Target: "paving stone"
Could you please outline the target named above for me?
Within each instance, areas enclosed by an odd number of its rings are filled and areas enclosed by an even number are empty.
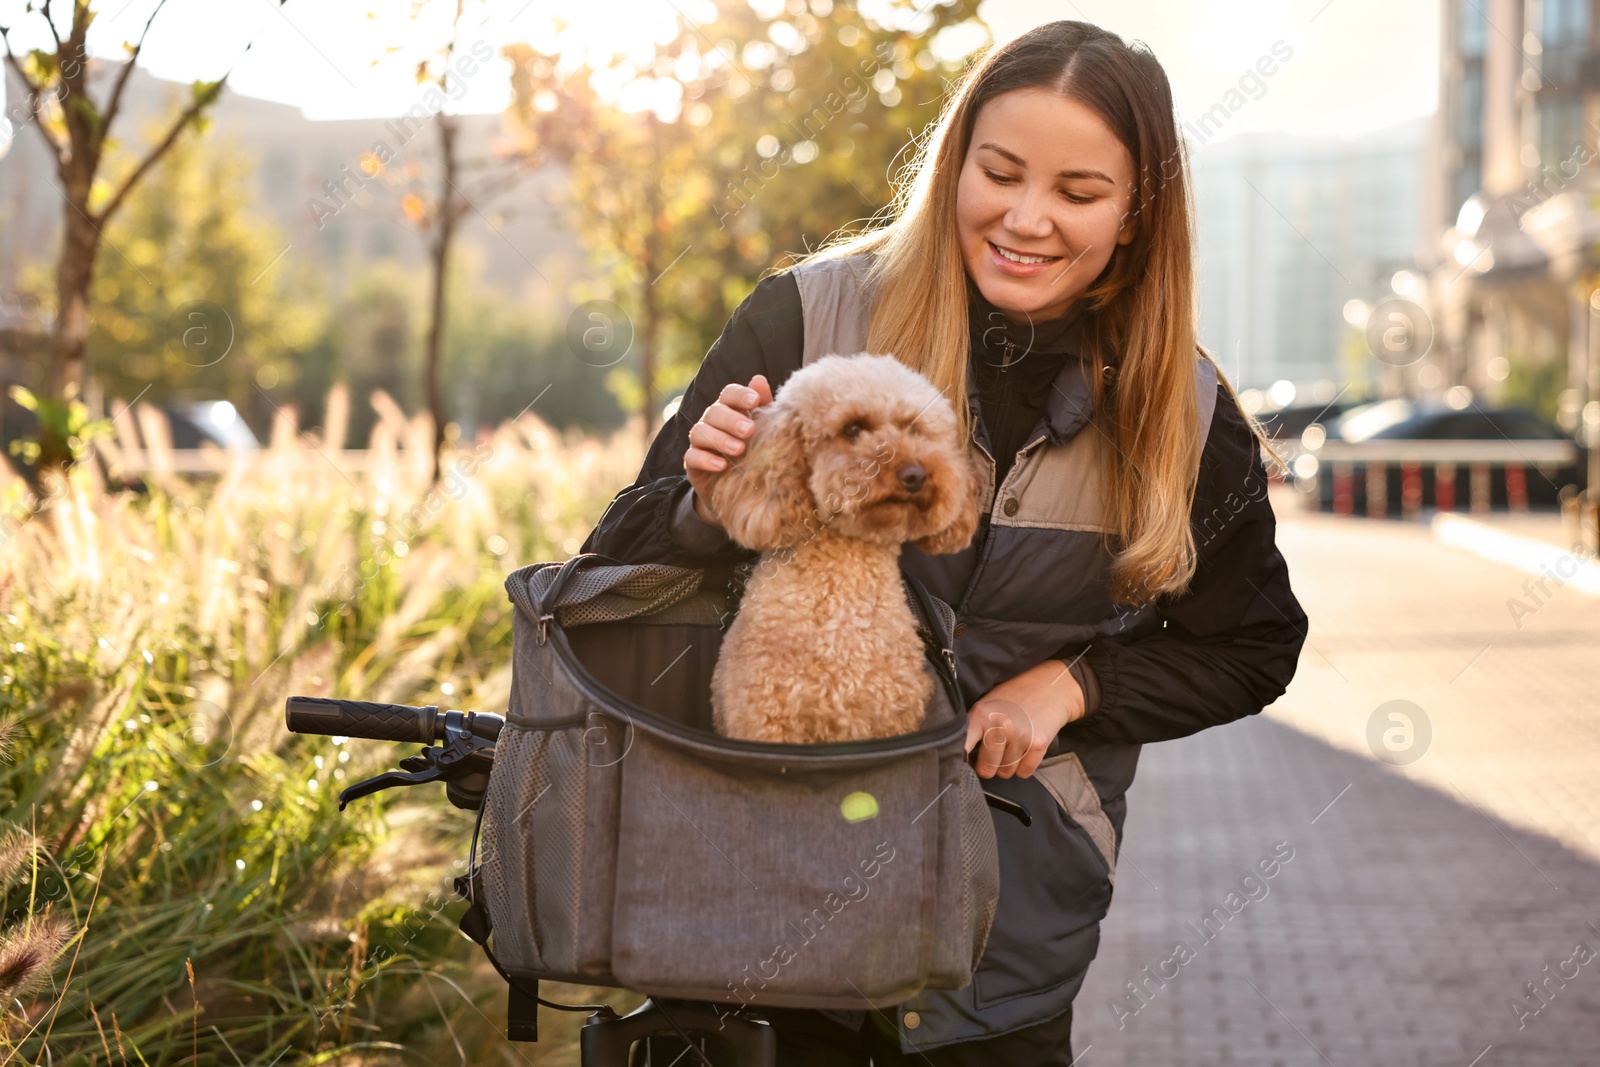
[[[1559,985],[1539,1012],[1517,1019],[1525,983],[1546,979],[1582,942],[1600,951],[1600,600],[1562,589],[1518,630],[1505,606],[1527,576],[1436,542],[1425,525],[1342,520],[1287,512],[1279,499],[1280,541],[1311,623],[1310,640],[1291,691],[1264,714],[1177,741],[1146,747],[1130,798],[1121,873],[1096,960],[1074,1006],[1078,1067],[1413,1064],[1429,1067],[1567,1067],[1600,1063],[1600,954]],[[1433,741],[1423,757],[1406,767],[1380,762],[1367,741],[1367,722],[1379,704],[1398,697],[1418,703],[1433,725]],[[1280,840],[1296,850],[1259,897],[1203,940],[1192,931]],[[1123,984],[1152,974],[1180,940],[1196,953],[1170,980],[1151,979],[1147,1003],[1120,1019],[1111,1004],[1129,996]]]

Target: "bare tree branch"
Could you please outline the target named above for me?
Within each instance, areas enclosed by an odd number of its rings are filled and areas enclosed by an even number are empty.
[[[29,109],[32,116],[32,124],[36,127],[52,153],[59,169],[65,159],[64,148],[44,126],[39,113],[43,98],[43,89],[29,78],[12,51],[9,36],[9,27],[0,26],[0,40],[5,44],[5,58],[8,64],[22,82],[27,92]]]
[[[54,25],[49,8],[49,0],[45,0],[41,10],[43,16],[54,40],[57,47],[58,56],[62,45],[62,40]]]
[[[187,125],[202,111],[211,104],[222,91],[227,79],[225,74],[222,79],[200,94],[193,101],[175,120],[165,135],[147,154],[123,182],[117,191],[102,209],[94,214],[97,225],[105,225],[134,187],[171,147]]]
[[[464,191],[460,194],[463,200],[491,200],[528,177],[528,173],[521,165],[537,154],[530,152],[507,158],[503,164],[509,169],[500,175],[484,182],[481,186],[473,189],[470,197]]]
[[[255,42],[253,37],[221,78],[195,97],[174,122],[166,134],[146,155],[124,181],[102,210],[95,214],[96,221],[102,225],[108,221],[136,185],[171,147],[186,126],[220,96],[238,63],[251,51]],[[287,0],[274,0],[280,8]],[[158,11],[166,0],[161,0]],[[150,28],[147,21],[145,32]],[[139,45],[142,49],[143,35]],[[156,16],[152,12],[151,21]],[[133,65],[130,60],[129,71]]]
[[[138,59],[152,23],[167,1],[160,0],[146,22],[137,42],[128,57],[126,65],[117,78],[105,109],[102,128],[108,130],[119,111],[124,90]]]
[[[5,45],[5,57],[30,93],[34,95],[42,95],[42,87],[33,82],[19,64],[13,50],[9,36],[11,27],[0,25],[0,42]]]

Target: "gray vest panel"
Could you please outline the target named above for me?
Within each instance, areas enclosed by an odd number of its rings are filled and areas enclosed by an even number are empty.
[[[793,270],[803,305],[803,366],[829,354],[857,354],[865,351],[871,316],[866,302],[860,299],[869,257],[858,255],[803,264]]]

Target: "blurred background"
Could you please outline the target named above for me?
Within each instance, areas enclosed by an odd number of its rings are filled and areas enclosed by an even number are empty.
[[[30,1063],[576,1062],[574,1018],[551,1018],[537,1047],[503,1039],[501,984],[454,929],[468,820],[437,797],[379,796],[338,814],[336,792],[394,757],[377,743],[284,735],[282,698],[296,692],[502,711],[511,680],[505,572],[576,552],[756,279],[836,232],[870,226],[954,78],[987,49],[1051,18],[1082,18],[1149,45],[1169,73],[1193,168],[1202,342],[1276,441],[1267,459],[1280,542],[1313,628],[1292,689],[1262,716],[1148,751],[1130,802],[1125,870],[1073,1031],[1081,1063],[1584,1064],[1600,1053],[1600,793],[1595,787],[1596,481],[1600,476],[1600,5],[1590,0],[900,0],[431,0],[327,5],[295,0],[0,0],[0,442],[0,640],[1,1045]],[[1152,970],[1279,840],[1298,858],[1172,979]]]

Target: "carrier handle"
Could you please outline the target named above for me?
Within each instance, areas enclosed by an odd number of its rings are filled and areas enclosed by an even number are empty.
[[[538,640],[541,645],[547,640],[549,624],[554,621],[554,606],[559,603],[559,597],[572,575],[585,560],[599,561],[612,564],[621,565],[620,561],[601,553],[590,552],[576,554],[564,562],[546,590],[544,596],[537,595],[529,584],[528,593],[534,607],[538,629]],[[546,600],[550,606],[546,608]]]

